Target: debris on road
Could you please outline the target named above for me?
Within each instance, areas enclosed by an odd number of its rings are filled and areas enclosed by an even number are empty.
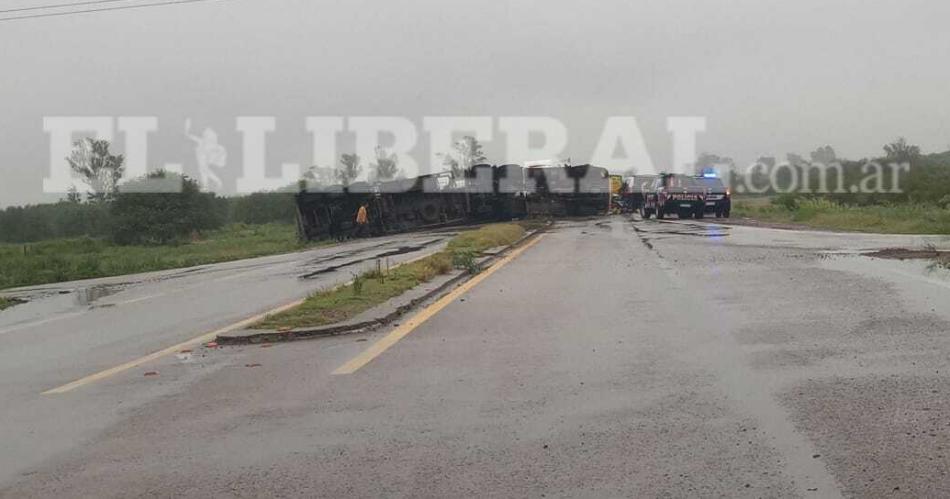
[[[0,296],[0,310],[11,307],[15,305],[26,303],[27,300],[16,297],[4,297]]]
[[[864,255],[877,258],[902,260],[913,259],[937,259],[950,260],[950,251],[938,250],[936,248],[929,247],[920,249],[896,248],[887,248],[870,252],[865,252]]]

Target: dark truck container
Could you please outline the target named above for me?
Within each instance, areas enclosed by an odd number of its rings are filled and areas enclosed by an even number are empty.
[[[605,168],[586,164],[582,165],[546,167],[530,167],[524,169],[525,189],[527,200],[527,208],[529,216],[586,216],[606,214],[609,208],[611,196],[609,174]]]
[[[695,177],[681,174],[660,174],[644,192],[643,204],[640,210],[641,217],[645,219],[655,215],[658,220],[669,214],[675,213],[681,218],[702,218],[706,210],[706,197],[708,188]]]
[[[355,232],[355,215],[361,204],[368,207],[369,221],[366,235],[379,235],[410,230],[423,227],[459,222],[470,218],[469,213],[475,210],[473,204],[481,211],[491,212],[491,208],[481,209],[482,197],[472,197],[466,190],[463,182],[456,181],[448,172],[377,183],[356,182],[347,186],[331,186],[302,191],[296,195],[298,214],[298,230],[302,238],[310,240],[348,238]]]
[[[459,177],[445,172],[404,179],[373,183],[357,182],[347,186],[309,186],[296,195],[299,237],[310,240],[329,239],[344,239],[355,235],[380,235],[443,225],[517,219],[529,216],[577,216],[606,214],[611,197],[608,173],[606,169],[590,165],[526,168],[516,165],[499,165],[479,164],[467,169]],[[355,219],[358,209],[364,205],[368,208],[368,225],[356,231]]]

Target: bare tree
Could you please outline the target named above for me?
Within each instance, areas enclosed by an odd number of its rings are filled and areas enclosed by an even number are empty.
[[[821,147],[820,147],[810,153],[810,158],[812,163],[816,163],[824,165],[831,165],[838,162],[836,153],[830,145],[826,145]]]
[[[110,199],[116,192],[118,183],[124,172],[124,157],[120,155],[112,155],[109,150],[110,145],[109,141],[86,138],[75,142],[71,154],[66,159],[72,170],[81,176],[83,180],[91,189],[87,194],[87,198],[92,201],[99,202]]]
[[[920,149],[918,146],[909,144],[904,137],[899,137],[897,140],[884,146],[884,150],[886,154],[887,159],[896,162],[908,162],[917,158],[920,154]]]
[[[725,156],[720,156],[716,154],[707,152],[703,152],[698,156],[694,165],[694,174],[703,174],[705,170],[712,169],[718,172],[729,171],[734,168],[734,161],[732,158]]]
[[[336,177],[335,170],[331,167],[322,167],[318,165],[313,165],[307,169],[307,171],[302,174],[302,179],[309,184],[322,186],[332,184]]]
[[[771,170],[776,164],[776,158],[772,156],[761,156],[756,160],[756,164],[762,165],[767,172]]]
[[[486,161],[486,157],[483,153],[481,144],[473,136],[466,136],[461,139],[453,143],[451,152],[443,155],[443,165],[446,166],[448,171],[451,171],[454,177],[459,177],[467,170],[476,164]]]
[[[81,195],[78,191],[74,184],[68,189],[67,194],[66,201],[70,203],[77,204],[81,203]]]
[[[341,154],[341,168],[339,168],[335,171],[335,175],[342,185],[348,185],[358,178],[362,171],[362,167],[360,164],[360,157],[356,154]]]
[[[377,180],[382,181],[392,180],[398,173],[398,158],[395,153],[389,154],[380,145],[375,148],[376,162],[372,165]]]

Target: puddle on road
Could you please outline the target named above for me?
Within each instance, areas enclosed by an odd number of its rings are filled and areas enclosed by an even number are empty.
[[[423,250],[426,247],[444,240],[444,238],[437,238],[432,240],[424,241],[416,245],[400,246],[392,250],[349,261],[336,265],[332,265],[309,272],[300,276],[301,279],[307,279],[348,267],[369,261],[376,260]]]
[[[306,265],[310,266],[322,264],[331,261],[342,259],[360,254],[367,251],[376,249],[392,245],[392,242],[385,242],[356,249],[349,249],[312,259]]]
[[[870,272],[878,274],[885,273],[900,275],[907,277],[918,278],[950,287],[950,268],[933,260],[925,259],[906,259],[902,260],[894,259],[878,258],[866,255],[861,252],[829,252],[819,253],[824,266],[829,269],[852,271],[864,273]]]
[[[930,260],[887,260],[873,259],[878,265],[882,265],[886,268],[916,275],[950,285],[950,268],[940,263]]]
[[[828,255],[819,261],[821,268],[832,271],[845,272],[868,279],[868,286],[885,286],[893,295],[893,299],[900,302],[901,309],[908,313],[931,314],[950,320],[950,269],[934,265],[932,261],[920,260],[892,260],[876,258],[860,255]]]
[[[730,236],[730,227],[721,225],[698,223],[683,223],[660,221],[643,221],[634,223],[634,228],[638,233],[647,234],[652,238],[659,236],[688,236],[710,238],[722,238]]]
[[[939,250],[934,247],[928,248],[920,248],[916,249],[906,248],[887,248],[863,253],[867,256],[886,259],[906,260],[911,259],[921,259],[935,261],[950,261],[950,251],[944,250]]]
[[[0,308],[0,313],[11,308],[15,306],[24,304],[28,302],[28,300],[17,297],[5,297],[10,301],[9,305],[5,308]]]
[[[98,300],[105,297],[113,295],[119,292],[120,288],[113,286],[91,286],[93,287],[80,288],[76,289],[73,298],[74,303],[79,306],[88,306],[93,304]]]

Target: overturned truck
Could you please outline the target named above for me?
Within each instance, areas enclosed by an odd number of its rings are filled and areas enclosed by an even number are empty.
[[[603,214],[608,210],[610,196],[609,181],[606,169],[588,165],[527,168],[516,165],[497,165],[479,164],[457,175],[447,172],[376,183],[358,182],[345,186],[309,187],[296,194],[298,229],[301,238],[309,240],[348,238],[356,232],[356,214],[360,206],[367,206],[368,222],[363,235],[381,235],[444,225],[518,219],[535,216],[570,216]]]

